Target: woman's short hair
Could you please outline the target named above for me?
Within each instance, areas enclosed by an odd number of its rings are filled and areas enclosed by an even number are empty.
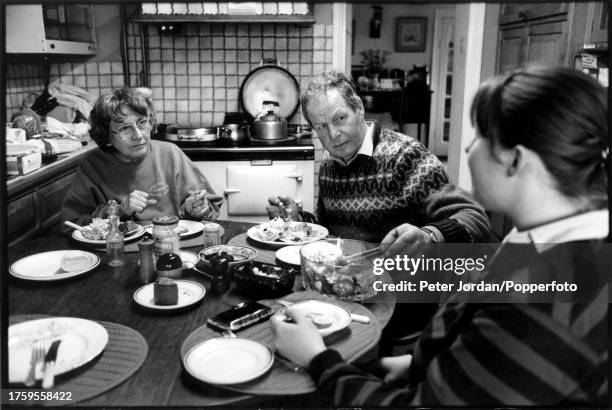
[[[312,81],[302,95],[301,100],[302,113],[307,122],[312,125],[306,109],[307,105],[313,100],[324,94],[329,90],[333,89],[337,89],[349,107],[355,111],[362,108],[363,104],[355,89],[354,83],[347,75],[340,71],[336,70],[324,73]]]
[[[148,116],[154,130],[155,128],[155,117],[152,102],[148,96],[136,89],[126,87],[117,89],[108,94],[100,96],[96,102],[90,114],[90,124],[91,128],[89,132],[91,137],[96,143],[100,149],[106,152],[114,152],[116,150],[110,141],[111,133],[110,125],[111,121],[121,121],[126,117],[126,108],[144,116]]]
[[[487,81],[481,85],[474,98],[471,108],[471,120],[479,136],[491,140],[493,147],[497,144],[504,148],[511,148],[520,144],[536,152],[556,181],[558,190],[567,196],[589,198],[596,207],[607,201],[608,113],[605,90],[596,80],[574,69],[558,67],[530,67],[515,71],[509,75]]]

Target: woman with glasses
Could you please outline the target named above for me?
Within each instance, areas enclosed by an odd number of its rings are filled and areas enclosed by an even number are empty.
[[[608,407],[608,318],[610,257],[607,199],[608,114],[605,89],[589,76],[566,68],[529,68],[482,84],[473,101],[471,115],[478,136],[467,150],[475,197],[489,210],[503,213],[513,220],[515,227],[506,237],[479,281],[492,286],[512,282],[523,286],[536,285],[539,292],[525,293],[513,287],[507,292],[477,293],[468,298],[457,291],[436,313],[417,342],[412,355],[383,358],[367,372],[344,361],[338,352],[326,346],[314,324],[300,312],[286,311],[293,321],[288,324],[280,314],[272,318],[276,346],[281,354],[301,366],[306,366],[319,389],[336,406],[480,406],[484,407],[515,406]]]
[[[155,126],[155,116],[149,90],[121,88],[99,98],[90,115],[91,128],[90,135],[99,148],[86,156],[78,168],[62,206],[63,219],[80,224],[88,224],[93,217],[105,217],[108,200],[115,199],[120,205],[121,217],[136,220],[151,220],[156,216],[177,215],[184,219],[203,220],[217,219],[223,199],[215,194],[206,178],[175,144],[151,140],[151,133]]]

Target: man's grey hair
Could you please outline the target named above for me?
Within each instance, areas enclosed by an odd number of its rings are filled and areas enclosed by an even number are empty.
[[[340,71],[335,70],[324,73],[312,80],[302,95],[301,98],[302,113],[307,122],[312,125],[306,109],[307,105],[313,100],[325,94],[328,90],[337,89],[349,107],[355,111],[362,108],[363,104],[355,89],[354,83],[347,75]]]

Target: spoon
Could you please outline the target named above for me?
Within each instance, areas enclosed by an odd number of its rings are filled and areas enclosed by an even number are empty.
[[[86,228],[82,226],[81,226],[70,221],[65,221],[64,223],[68,226],[69,226],[75,229],[80,231]]]
[[[189,261],[184,261],[182,266],[183,266],[184,269],[188,269],[193,270],[205,276],[209,279],[212,280],[213,278],[211,275],[197,268],[193,262]]]

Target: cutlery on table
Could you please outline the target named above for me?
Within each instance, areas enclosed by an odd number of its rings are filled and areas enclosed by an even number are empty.
[[[351,317],[351,320],[359,323],[368,324],[371,322],[370,317],[366,316],[367,315],[362,315],[349,312]],[[281,305],[287,307],[288,307],[294,304],[294,302],[292,302],[285,300],[281,299],[277,299],[276,302]]]
[[[44,340],[39,340],[33,344],[30,365],[30,369],[26,379],[23,383],[27,386],[34,386],[36,379],[36,369],[39,363],[43,362],[45,357],[45,344]]]
[[[42,386],[44,389],[48,389],[52,388],[54,384],[55,370],[55,363],[57,356],[57,352],[62,339],[53,342],[50,347],[45,357],[45,369],[44,367]]]
[[[65,221],[64,223],[68,226],[80,231],[86,228],[82,226],[81,226],[70,221]]]

